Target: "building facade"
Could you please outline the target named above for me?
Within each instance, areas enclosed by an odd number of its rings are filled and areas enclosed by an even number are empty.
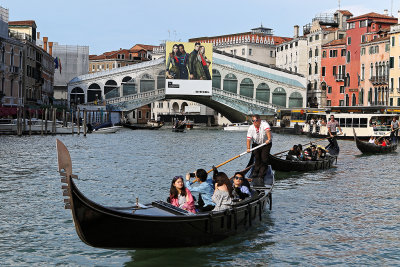
[[[344,106],[345,101],[344,86],[345,60],[346,50],[345,39],[334,40],[322,46],[321,73],[320,79],[321,81],[321,90],[326,92],[326,106]]]
[[[356,17],[351,18],[347,20],[346,43],[346,75],[345,92],[347,101],[345,102],[346,106],[353,106],[362,105],[359,101],[360,97],[359,96],[361,88],[361,81],[360,77],[361,73],[360,53],[361,47],[361,43],[368,41],[370,35],[379,37],[379,32],[386,29],[386,30],[390,29],[390,26],[397,23],[397,18],[372,12]],[[370,104],[379,105],[384,102],[377,99],[377,101],[370,101]],[[382,84],[383,88],[388,85]],[[360,99],[364,99],[363,95]],[[374,96],[372,100],[376,100]]]
[[[390,67],[390,75],[389,79],[390,83],[389,100],[389,106],[400,106],[400,24],[395,25],[391,26],[389,34],[390,50],[390,59],[389,63]]]

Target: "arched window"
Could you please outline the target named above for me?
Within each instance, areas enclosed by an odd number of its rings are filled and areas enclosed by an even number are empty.
[[[357,102],[356,104],[356,96],[353,92],[352,97],[352,106],[356,106]]]
[[[140,92],[146,92],[150,91],[155,90],[155,81],[152,76],[146,73],[146,74],[143,75],[140,81]]]
[[[350,95],[346,94],[346,106],[349,106],[349,96]]]
[[[318,63],[315,63],[314,70],[314,74],[318,74]]]
[[[302,95],[298,92],[292,92],[289,98],[289,108],[293,108],[302,107],[303,105],[303,99]]]
[[[275,89],[272,94],[272,104],[278,105],[281,106],[286,107],[286,92],[283,88],[279,87]]]
[[[294,72],[297,73],[297,66],[294,67]]]
[[[163,70],[159,72],[157,76],[157,89],[165,89],[165,70]]]
[[[113,80],[109,80],[105,83],[104,90],[104,94],[106,99],[115,98],[113,97],[118,97],[119,95],[117,82]]]
[[[135,94],[137,94],[137,88],[135,79],[129,79],[129,80],[123,83],[122,86],[123,96]]]
[[[234,93],[237,93],[237,83],[238,83],[237,79],[235,75],[231,73],[230,73],[226,75],[223,82],[223,90]]]
[[[2,56],[1,61],[2,59],[2,63],[5,63],[5,48],[3,45],[1,52]]]
[[[10,65],[11,67],[14,66],[14,50],[12,47],[11,52]]]
[[[321,89],[325,91],[326,89],[326,82],[322,82],[321,85]]]
[[[256,91],[256,99],[262,101],[266,102],[270,102],[270,90],[269,86],[265,83],[261,83],[257,86]]]
[[[253,98],[254,89],[254,85],[252,80],[248,78],[244,78],[240,84],[240,95],[248,97]]]
[[[176,102],[175,101],[172,105],[172,108],[173,112],[178,113],[180,109],[179,108],[179,104]]]
[[[221,89],[221,75],[220,73],[217,69],[213,69],[212,72],[212,87],[215,88]]]
[[[133,78],[129,76],[127,76],[122,79],[122,83],[124,83],[128,82]]]
[[[359,94],[359,104],[361,105],[365,102],[363,101],[364,95],[364,90],[362,87]]]
[[[314,90],[317,90],[318,86],[318,84],[317,80],[314,80]]]
[[[185,112],[185,107],[188,106],[187,102],[183,102],[181,105],[180,113],[181,112]]]
[[[85,97],[83,89],[79,87],[76,87],[72,89],[70,95],[70,103],[79,104],[83,104],[85,100]]]
[[[93,83],[88,87],[87,96],[87,102],[92,102],[96,100],[96,99],[98,100],[102,99],[102,91],[100,87],[97,83]]]

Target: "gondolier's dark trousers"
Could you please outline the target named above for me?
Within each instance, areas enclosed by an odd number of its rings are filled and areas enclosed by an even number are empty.
[[[266,172],[269,162],[269,156],[272,145],[272,143],[270,143],[260,148],[255,150],[252,152],[252,156],[254,156],[255,160],[255,165],[252,173],[252,177],[258,177],[263,178]],[[252,147],[254,148],[255,147],[260,145],[258,144],[257,144],[253,143]]]
[[[398,130],[394,130],[391,134],[392,143],[396,142],[397,144],[398,138],[398,131],[400,130],[396,129]]]
[[[328,134],[328,138],[332,139],[332,143],[333,143],[336,149],[338,147],[337,138],[336,140],[337,133],[336,132],[332,132],[333,137],[331,138]]]

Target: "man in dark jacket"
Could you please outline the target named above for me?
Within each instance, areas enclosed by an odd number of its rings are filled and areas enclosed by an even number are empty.
[[[198,42],[196,42],[194,48],[194,50],[190,53],[189,58],[188,66],[189,68],[190,76],[190,80],[195,80],[200,78],[195,76],[195,63],[198,53],[200,47],[200,43]]]

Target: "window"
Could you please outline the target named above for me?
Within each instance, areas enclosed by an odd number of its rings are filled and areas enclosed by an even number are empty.
[[[390,98],[390,106],[393,106],[393,98]]]
[[[390,50],[390,45],[389,44],[385,44],[385,52],[389,52]]]
[[[252,54],[252,50],[253,49],[249,48],[249,56],[253,55]]]
[[[319,55],[319,51],[317,47],[315,50],[315,56],[317,57]]]
[[[327,106],[331,106],[331,100],[327,100]]]
[[[234,53],[232,54],[236,55],[237,51],[238,50],[234,49]]]
[[[319,34],[318,34],[316,35],[315,36],[315,40],[319,40]]]
[[[390,57],[390,68],[394,68],[394,57]]]
[[[121,63],[118,63],[117,67],[120,68],[121,67]]]
[[[395,46],[395,39],[394,35],[391,39],[391,45],[392,47]]]
[[[351,37],[348,37],[347,40],[347,45],[351,45]]]
[[[390,88],[392,92],[394,88],[394,78],[391,78],[390,81]]]
[[[340,93],[343,94],[345,90],[344,91],[344,86],[340,86]]]
[[[400,106],[400,98],[397,98],[397,106]]]
[[[365,47],[364,47],[362,48],[361,49],[360,55],[362,55],[360,56],[365,55]]]
[[[364,20],[359,22],[359,26],[360,28],[368,26],[367,25],[367,20]]]
[[[361,78],[362,82],[364,79],[365,70],[365,66],[366,65],[362,64],[361,69]]]
[[[330,57],[332,58],[337,57],[337,50],[330,50]]]
[[[361,37],[361,41],[363,44],[366,40],[366,39],[365,35],[362,35]]]
[[[342,58],[344,56],[346,56],[346,49],[341,49],[341,54]]]
[[[309,37],[309,42],[312,42],[313,40],[312,36]]]
[[[325,67],[322,67],[322,72],[321,70],[322,74],[321,74],[323,78],[325,75],[325,69],[326,71]]]
[[[273,51],[270,51],[270,57],[273,57],[274,55]]]
[[[344,34],[339,34],[338,37],[338,39],[343,39],[344,38]]]
[[[148,110],[146,113],[146,119],[149,119],[150,117],[150,112]]]
[[[317,74],[318,74],[318,65],[316,62],[314,68],[314,73]]]
[[[309,64],[309,75],[312,75],[312,66],[313,65]]]
[[[298,45],[298,41],[296,41],[295,44],[296,48]]]
[[[339,106],[344,106],[344,100],[339,100]]]
[[[312,56],[312,49],[310,47],[309,54],[309,58],[313,57]]]
[[[332,93],[332,87],[330,86],[328,86],[328,93]]]
[[[350,59],[351,59],[350,55],[350,51],[347,51],[347,55],[346,62],[349,63],[350,63]]]
[[[142,111],[140,110],[138,110],[138,119],[142,119]]]
[[[92,71],[95,71],[95,65],[92,65]],[[28,74],[28,76],[29,76],[29,75]]]
[[[326,58],[326,51],[323,51],[322,53],[322,57],[325,58]]]
[[[332,71],[334,77],[336,75],[336,71],[337,67],[335,66],[334,65]]]
[[[245,48],[242,48],[242,55],[245,55]]]

